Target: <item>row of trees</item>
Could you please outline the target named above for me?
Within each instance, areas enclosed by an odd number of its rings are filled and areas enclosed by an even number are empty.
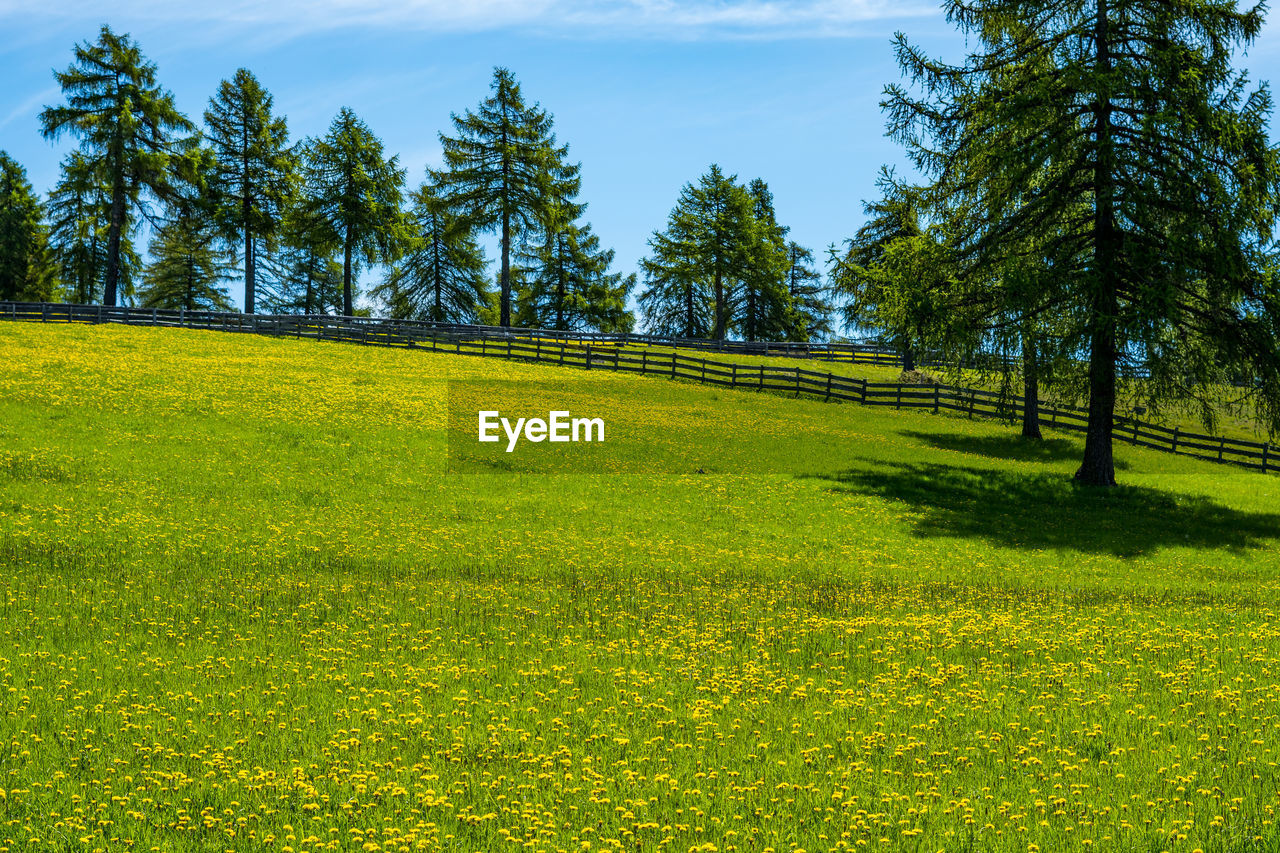
[[[242,276],[244,311],[354,313],[360,271],[382,265],[387,273],[368,295],[393,317],[568,329],[630,330],[635,322],[628,305],[638,279],[613,270],[614,252],[601,247],[580,202],[581,168],[555,138],[552,115],[527,101],[509,70],[496,68],[490,95],[475,110],[452,116],[453,135],[439,134],[445,163],[405,198],[404,169],[356,114],[344,107],[323,136],[291,143],[287,120],[274,112],[272,96],[249,71],[240,68],[210,99],[200,128],[181,113],[134,41],[103,27],[96,42],[76,45],[72,65],[56,75],[66,99],[39,116],[45,137],[73,136],[79,144],[61,164],[61,178],[44,206],[15,162],[3,157],[0,297],[114,303],[127,299],[158,307],[229,308],[228,281]],[[650,331],[684,336],[807,339],[831,335],[831,308],[811,252],[787,239],[788,229],[778,224],[769,187],[759,178],[744,187],[715,167],[696,184],[686,186],[665,230],[654,234],[639,301]],[[479,236],[494,233],[499,250],[497,278],[491,277]],[[145,261],[135,242],[145,229],[152,234]]]
[[[1273,435],[1280,427],[1280,266],[1273,231],[1280,209],[1280,153],[1267,136],[1273,101],[1265,84],[1253,89],[1231,63],[1236,48],[1250,44],[1262,29],[1264,6],[1240,10],[1234,0],[946,0],[945,11],[973,45],[964,63],[955,66],[929,57],[898,34],[899,64],[914,86],[890,85],[883,101],[891,136],[900,141],[924,180],[914,185],[883,172],[880,198],[866,204],[867,222],[834,260],[835,288],[848,297],[848,320],[881,329],[898,342],[908,360],[921,348],[970,364],[991,353],[1017,357],[987,360],[1008,378],[1011,365],[1019,366],[1028,400],[1024,434],[1038,437],[1037,402],[1042,382],[1088,398],[1089,419],[1084,458],[1076,477],[1085,484],[1114,485],[1112,434],[1120,368],[1129,366],[1146,378],[1129,389],[1134,402],[1153,410],[1170,401],[1198,400],[1207,427],[1221,410],[1255,412]]]
[[[62,163],[61,178],[44,206],[16,162],[0,156],[0,298],[64,299],[113,305],[128,298],[153,306],[227,308],[230,301],[225,284],[238,273],[244,278],[244,310],[354,313],[360,271],[381,264],[388,272],[371,294],[393,316],[444,321],[522,323],[558,328],[629,329],[633,319],[625,304],[636,279],[611,271],[613,251],[603,249],[583,217],[579,165],[568,161],[568,146],[557,144],[549,112],[526,103],[510,71],[496,68],[491,94],[476,110],[453,116],[454,135],[440,135],[445,161],[403,204],[405,171],[357,114],[344,107],[323,136],[291,144],[286,119],[274,112],[272,95],[244,68],[219,86],[198,127],[180,112],[135,42],[103,27],[96,42],[77,45],[71,67],[56,75],[66,103],[46,108],[39,117],[45,137],[73,136],[80,144]],[[495,284],[477,235],[494,232],[500,244],[500,268]],[[133,242],[146,224],[152,235],[146,264]]]

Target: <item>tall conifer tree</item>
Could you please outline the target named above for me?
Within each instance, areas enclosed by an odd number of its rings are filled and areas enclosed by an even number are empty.
[[[315,238],[327,245],[340,248],[343,258],[343,314],[349,317],[354,312],[352,282],[359,263],[386,263],[394,260],[405,238],[405,230],[400,207],[404,173],[398,166],[398,155],[385,160],[381,142],[349,108],[343,108],[332,123],[326,136],[307,144],[303,161],[302,198],[299,203],[299,215]]]
[[[43,206],[28,180],[25,169],[4,152],[0,150],[0,301],[47,301],[53,298],[55,268],[50,258]]]
[[[476,111],[451,116],[457,136],[440,135],[446,169],[433,175],[451,204],[481,230],[498,232],[500,246],[499,295],[499,325],[511,325],[512,295],[511,258],[517,242],[525,233],[534,232],[545,215],[548,197],[553,191],[553,170],[564,163],[565,148],[556,149],[551,115],[537,104],[526,104],[517,81],[507,68],[495,68],[491,96],[482,102]]]
[[[409,216],[409,226],[412,232],[408,247],[403,256],[390,270],[386,279],[373,293],[390,308],[391,316],[400,319],[416,319],[450,323],[476,323],[481,308],[488,300],[489,281],[483,249],[479,246],[467,221],[457,215],[440,193],[439,189],[430,178],[412,195],[413,207]]]
[[[663,232],[655,232],[649,243],[653,254],[642,261],[648,288],[639,297],[648,329],[656,333],[724,340],[732,324],[734,300],[750,265],[755,221],[752,198],[746,190],[714,164],[695,184],[686,184]]]
[[[215,163],[213,151],[193,145],[179,162],[182,166],[171,185],[164,218],[155,233],[149,252],[151,259],[144,272],[143,287],[139,295],[144,307],[193,310],[232,310],[227,290],[223,285],[232,270],[220,250],[220,236],[213,214],[217,201],[210,188]]]
[[[519,325],[567,331],[589,329],[607,332],[624,332],[632,329],[635,320],[626,306],[627,298],[635,283],[635,276],[609,271],[614,257],[613,250],[601,250],[598,237],[592,233],[589,224],[571,223],[548,229],[543,241],[520,255],[523,284],[517,293],[517,321]]]
[[[833,334],[831,318],[833,309],[820,273],[815,269],[815,259],[812,251],[790,240],[787,244],[787,286],[793,307],[799,318],[800,340],[825,340]]]
[[[801,335],[799,315],[794,311],[786,281],[788,258],[786,246],[787,229],[777,222],[772,193],[763,179],[755,178],[746,188],[752,204],[752,223],[747,231],[746,264],[741,273],[741,285],[736,299],[734,326],[747,341],[768,340],[793,340]]]
[[[117,303],[122,263],[122,248],[132,213],[145,190],[159,197],[167,196],[173,157],[194,125],[178,111],[171,95],[156,84],[156,66],[145,59],[137,45],[128,35],[118,36],[104,25],[95,44],[83,43],[75,47],[73,63],[66,71],[54,74],[66,97],[66,105],[45,108],[40,115],[43,135],[53,139],[68,131],[79,138],[84,156],[104,178],[110,200],[107,235],[104,303],[111,306]]]
[[[1002,262],[1006,245],[1033,245],[1054,265],[1049,287],[1020,304],[1024,312],[1048,312],[1073,326],[1074,347],[1088,359],[1089,423],[1078,481],[1106,487],[1115,483],[1112,445],[1118,366],[1129,363],[1150,372],[1141,389],[1149,402],[1205,395],[1241,380],[1268,427],[1280,431],[1280,295],[1268,256],[1280,202],[1280,157],[1266,135],[1273,102],[1265,86],[1252,90],[1231,65],[1235,48],[1254,42],[1263,25],[1263,5],[1241,11],[1234,0],[947,0],[947,14],[976,44],[964,64],[950,65],[930,59],[899,35],[898,56],[904,71],[923,88],[923,98],[892,85],[885,94],[891,132],[906,144],[916,164],[934,180],[935,196],[963,201],[965,216],[955,218],[954,244],[963,282]],[[1205,404],[1207,422],[1215,407]]]
[[[231,246],[240,247],[244,276],[244,312],[254,314],[256,301],[256,257],[260,243],[270,252],[291,190],[294,159],[288,145],[288,131],[285,117],[272,115],[273,98],[247,69],[240,68],[230,80],[223,81],[204,114],[208,141],[217,157],[217,165],[211,176],[210,188],[217,201],[216,218]]]
[[[78,151],[73,151],[62,162],[60,180],[50,194],[47,207],[53,258],[58,267],[64,290],[64,296],[70,303],[85,304],[102,302],[104,292],[110,212],[109,189],[102,177],[100,168]],[[118,290],[122,299],[131,296],[141,268],[141,260],[132,242],[133,221],[126,221],[121,238]]]

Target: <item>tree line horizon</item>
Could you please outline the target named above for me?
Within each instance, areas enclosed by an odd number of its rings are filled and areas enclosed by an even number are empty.
[[[883,88],[887,131],[903,148],[919,177],[909,182],[882,167],[877,198],[864,201],[865,224],[841,247],[828,247],[827,281],[777,218],[767,182],[724,174],[717,164],[684,187],[663,228],[652,232],[636,299],[647,332],[677,337],[809,340],[834,336],[836,319],[892,341],[909,369],[922,351],[960,362],[994,352],[1005,384],[1015,372],[1024,385],[1024,436],[1037,439],[1040,387],[1088,399],[1089,423],[1077,482],[1114,486],[1113,415],[1121,392],[1156,412],[1172,401],[1197,403],[1206,428],[1223,412],[1249,411],[1272,436],[1280,431],[1280,256],[1274,234],[1280,211],[1280,152],[1267,135],[1272,95],[1232,67],[1235,51],[1258,38],[1266,6],[1217,0],[943,0],[943,13],[973,44],[960,65],[931,58],[898,32],[893,45],[905,81]],[[0,300],[61,295],[77,302],[132,300],[159,307],[230,307],[225,282],[243,272],[245,310],[354,313],[355,277],[375,265],[387,272],[368,295],[391,318],[631,332],[637,319],[627,306],[639,277],[612,270],[614,258],[584,220],[580,173],[540,103],[527,103],[509,69],[496,67],[490,93],[474,110],[451,115],[452,133],[439,133],[445,164],[405,197],[403,168],[352,110],[344,106],[324,136],[289,144],[286,119],[272,112],[272,97],[245,68],[221,83],[198,127],[178,110],[135,42],[103,26],[97,42],[76,44],[71,67],[55,74],[66,101],[41,112],[42,134],[79,139],[46,203],[36,196],[20,167],[0,151]],[[1119,366],[1143,367],[1148,378],[1133,388],[1118,388]],[[494,233],[500,246],[496,277],[477,239]],[[145,221],[153,229],[145,265],[131,239]]]
[[[489,96],[473,110],[451,115],[454,134],[439,133],[445,161],[416,190],[405,187],[406,170],[351,108],[343,106],[324,135],[290,142],[287,118],[274,112],[272,96],[248,69],[240,68],[210,98],[200,126],[181,113],[137,43],[103,25],[96,42],[75,44],[71,67],[54,74],[67,102],[40,112],[44,137],[75,136],[80,145],[61,162],[61,178],[45,201],[36,196],[20,166],[0,150],[0,167],[15,213],[11,230],[29,232],[14,253],[13,276],[0,275],[0,296],[151,307],[230,309],[229,282],[242,278],[244,312],[367,314],[377,311],[396,318],[572,330],[631,331],[637,321],[627,306],[638,277],[612,270],[614,251],[602,248],[579,200],[581,167],[556,140],[551,112],[526,101],[512,72],[496,66]],[[701,313],[718,318],[704,325],[721,336],[804,338],[831,334],[831,308],[810,250],[784,238],[790,230],[776,223],[771,190],[761,178],[742,186],[715,165],[696,184],[686,185],[670,226],[704,242],[640,262],[656,282],[709,260],[721,282],[717,305],[684,314],[689,335],[702,334]],[[640,294],[650,327],[670,320],[652,286]],[[381,280],[365,294],[375,307],[356,309],[360,273],[382,266]],[[500,247],[496,276],[477,237],[493,233]],[[145,259],[135,244],[146,224],[152,233]]]

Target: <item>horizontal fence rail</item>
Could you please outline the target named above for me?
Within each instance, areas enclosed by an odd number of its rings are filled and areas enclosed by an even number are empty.
[[[644,336],[616,335],[604,343],[591,337],[573,337],[571,333],[492,327],[315,315],[271,315],[51,303],[0,302],[0,319],[69,323],[105,323],[217,330],[405,348],[646,374],[736,389],[764,391],[870,405],[1016,420],[1022,416],[1024,400],[1021,396],[953,385],[876,382],[801,368],[719,362],[674,352],[625,351],[621,345],[639,343]],[[1116,441],[1216,462],[1228,463],[1267,473],[1280,471],[1280,455],[1272,444],[1186,432],[1118,415],[1113,420]],[[1086,432],[1088,411],[1078,407],[1040,404],[1040,421],[1046,427]],[[841,361],[871,361],[846,355]]]

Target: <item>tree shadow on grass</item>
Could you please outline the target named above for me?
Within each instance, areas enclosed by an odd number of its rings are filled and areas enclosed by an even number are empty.
[[[904,431],[901,435],[937,449],[954,451],[998,459],[1038,462],[1079,462],[1083,453],[1083,446],[1080,441],[1060,437],[1046,438],[1038,440],[1024,438],[1019,435],[970,435],[955,433]],[[1128,463],[1117,459],[1114,463],[1116,470],[1128,470]]]
[[[870,495],[904,503],[914,515],[914,534],[923,537],[961,537],[982,539],[1002,547],[1026,549],[1058,549],[1131,558],[1175,546],[1238,551],[1280,541],[1280,514],[1242,512],[1216,503],[1207,498],[1135,486],[1121,486],[1108,490],[1079,486],[1063,473],[1027,473],[929,463],[888,463],[867,461],[869,467],[832,474],[802,475],[830,482],[830,492]]]

